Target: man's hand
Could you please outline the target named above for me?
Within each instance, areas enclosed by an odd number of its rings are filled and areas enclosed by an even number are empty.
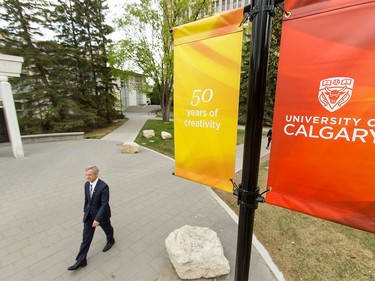
[[[92,227],[96,227],[99,226],[100,223],[98,221],[94,220],[92,224]]]

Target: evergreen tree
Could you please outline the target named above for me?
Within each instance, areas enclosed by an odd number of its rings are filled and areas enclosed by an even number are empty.
[[[282,9],[278,8],[273,19],[273,23],[270,46],[267,78],[264,114],[264,126],[272,126],[276,88],[280,44],[282,21]],[[245,29],[244,36],[244,41],[242,59],[240,92],[239,109],[239,124],[245,124],[246,120],[247,99],[248,93],[249,68],[250,66],[251,38],[251,25]]]
[[[104,13],[107,8],[104,4],[105,0],[58,0],[54,2],[42,0],[4,0],[1,11],[0,52],[11,55],[22,56],[24,60],[22,78],[12,81],[13,87],[18,93],[15,98],[22,101],[22,112],[19,117],[22,133],[29,133],[69,131],[92,126],[99,126],[105,122],[110,122],[116,115],[114,108],[116,99],[113,95],[114,86],[107,58],[107,36],[113,29],[104,23]],[[56,36],[54,40],[46,41],[36,40],[43,37],[42,28],[54,30]]]
[[[269,60],[267,78],[266,83],[267,83],[265,100],[264,121],[264,126],[272,126],[275,100],[278,69],[279,56],[281,35],[282,25],[282,21],[283,9],[277,8],[276,13],[273,19],[273,25],[270,45]]]
[[[77,86],[74,92],[73,98],[80,106],[81,110],[80,114],[85,121],[86,125],[99,124],[105,121],[110,122],[115,115],[114,107],[116,100],[113,94],[114,85],[107,57],[107,36],[111,33],[113,29],[104,23],[104,14],[107,8],[103,0],[87,0],[83,1],[75,0],[58,0],[52,16],[53,21],[56,27],[56,38],[61,45],[65,48],[70,55],[68,60],[71,70],[72,79]]]
[[[27,117],[28,122],[28,126],[31,131],[36,127],[36,130],[44,130],[48,131],[50,127],[51,116],[58,115],[58,111],[50,111],[49,108],[58,106],[58,95],[51,85],[49,79],[48,66],[51,62],[49,57],[45,55],[40,44],[34,39],[39,36],[42,36],[41,29],[46,21],[44,16],[48,11],[48,4],[43,0],[35,0],[31,1],[21,0],[4,0],[1,15],[2,22],[7,25],[0,29],[1,38],[0,51],[4,53],[24,57],[23,71],[22,79],[15,79],[15,88],[24,94],[18,98],[22,98],[23,102],[24,113],[21,118]]]
[[[247,103],[248,90],[249,76],[250,61],[251,43],[251,24],[249,24],[244,28],[243,37],[243,45],[242,54],[241,67],[240,90],[239,102],[238,119],[238,123],[243,125],[246,123]]]
[[[93,94],[91,90],[90,80],[90,63],[81,39],[84,32],[82,25],[82,5],[79,1],[71,0],[58,0],[51,14],[51,21],[53,22],[56,42],[60,45],[63,50],[63,70],[65,78],[63,81],[67,95],[69,95],[74,104],[76,105],[74,113],[77,119],[82,121],[81,127],[87,127],[100,124],[102,121],[98,114]]]
[[[95,94],[95,98],[99,115],[106,119],[110,123],[115,114],[114,107],[116,100],[113,94],[114,85],[111,72],[108,61],[107,47],[110,42],[107,37],[113,30],[113,28],[105,24],[104,11],[108,9],[108,6],[104,4],[105,0],[85,0],[85,17],[87,21],[85,25],[88,36],[88,40],[87,49],[90,55],[91,69],[93,80],[93,87]]]

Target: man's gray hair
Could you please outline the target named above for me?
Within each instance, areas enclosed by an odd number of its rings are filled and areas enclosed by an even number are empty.
[[[93,165],[94,166],[90,166],[85,169],[85,171],[91,170],[95,173],[93,174],[98,174],[99,172],[99,168],[97,166]]]

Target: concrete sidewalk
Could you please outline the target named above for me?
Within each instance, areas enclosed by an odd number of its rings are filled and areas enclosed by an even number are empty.
[[[231,274],[215,280],[233,280],[237,237],[237,229],[236,216],[208,187],[173,176],[174,160],[144,148],[136,155],[121,154],[119,146],[128,139],[118,131],[125,130],[128,122],[108,136],[112,140],[84,140],[30,144],[24,145],[25,159],[14,159],[10,146],[0,146],[0,169],[1,177],[0,194],[2,219],[0,223],[0,280],[18,281],[29,280],[75,280],[168,281],[180,280],[172,267],[165,249],[164,240],[174,230],[187,224],[208,227],[217,232],[224,248],[225,255],[230,262]],[[111,191],[112,220],[115,231],[116,243],[112,249],[104,254],[101,250],[106,242],[102,230],[98,229],[89,252],[87,266],[74,272],[67,271],[67,267],[73,263],[81,241],[82,223],[84,168],[92,163],[100,167],[100,177],[109,184]],[[250,281],[269,281],[282,280],[282,275],[275,267],[267,254],[256,240],[252,252]]]
[[[125,124],[104,137],[103,136],[102,140],[110,141],[129,142],[133,142],[137,136],[143,126],[147,120],[153,118],[154,116],[146,114],[131,113],[127,113],[126,116],[129,119]]]

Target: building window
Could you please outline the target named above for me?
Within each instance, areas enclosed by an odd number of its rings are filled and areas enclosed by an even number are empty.
[[[225,11],[225,6],[226,8],[225,3],[227,1],[223,0],[222,0],[222,11]]]
[[[232,1],[228,0],[227,1],[227,10],[228,10],[232,9],[230,7],[230,2]]]
[[[237,0],[233,0],[233,7],[234,9],[237,8]]]
[[[219,8],[220,2],[221,1],[217,0],[215,2],[215,9],[216,13],[219,13],[220,11],[220,6]]]

